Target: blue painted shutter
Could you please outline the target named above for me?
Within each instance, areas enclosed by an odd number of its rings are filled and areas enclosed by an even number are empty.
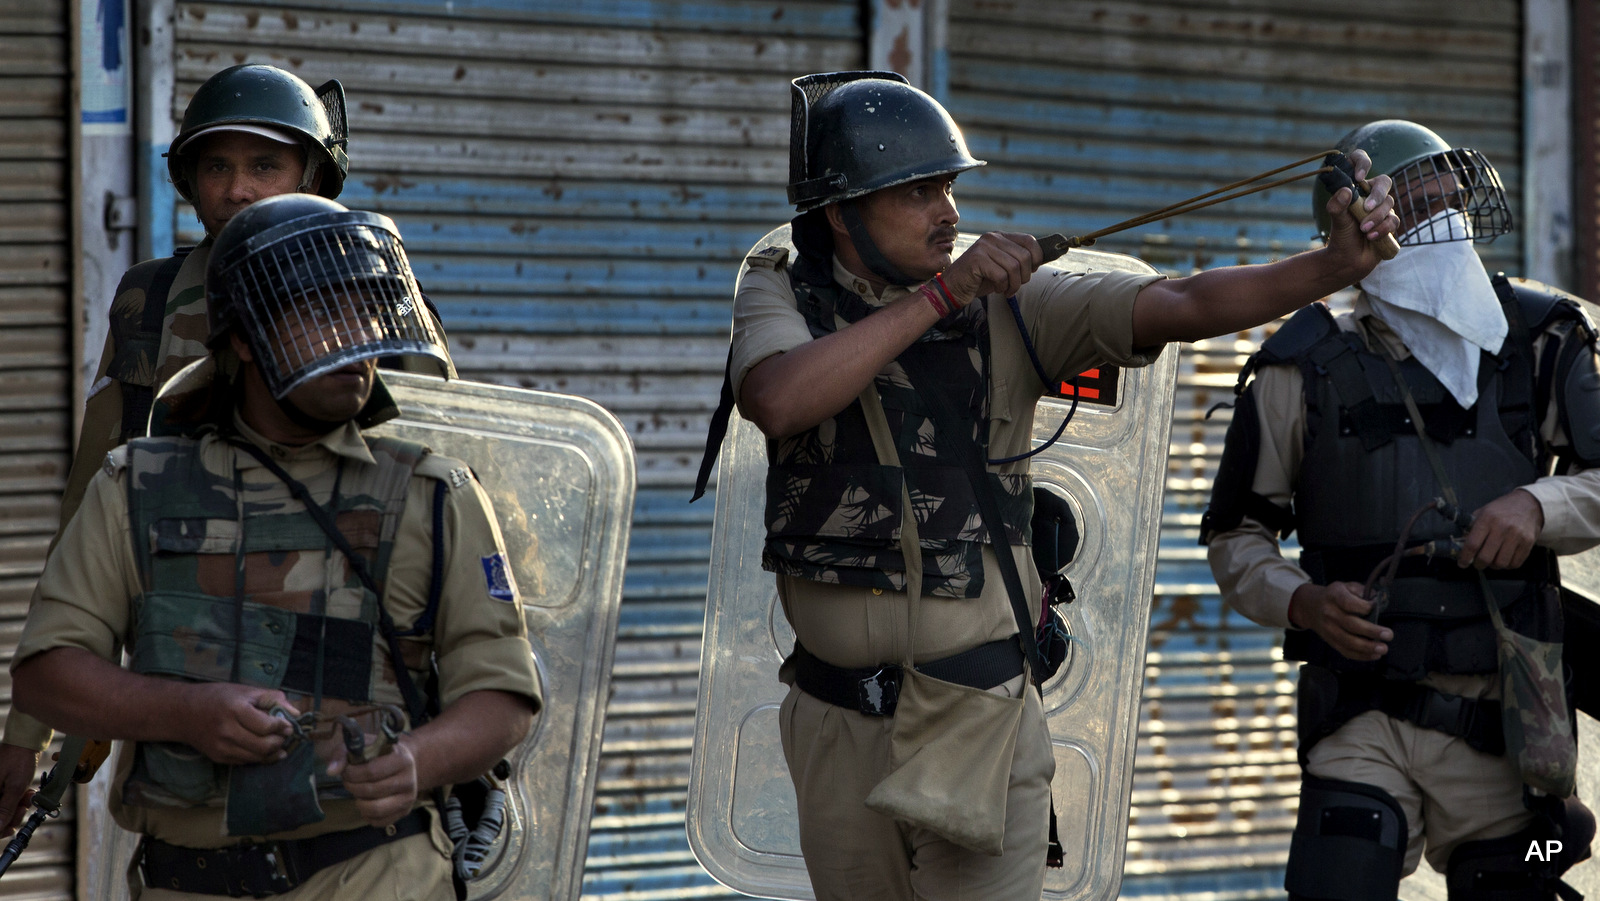
[[[340,201],[391,215],[400,225],[420,283],[440,307],[462,377],[585,395],[612,409],[628,427],[638,453],[639,489],[585,886],[585,896],[728,897],[691,858],[683,824],[714,499],[686,504],[726,356],[733,284],[744,253],[760,236],[793,215],[785,200],[790,78],[810,72],[860,67],[864,56],[859,6],[852,0],[573,3],[548,0],[456,0],[452,3],[338,0],[318,4],[249,2],[177,3],[175,120],[200,82],[224,66],[256,61],[289,68],[314,85],[338,77],[347,89],[352,173]],[[200,238],[191,210],[179,205],[180,244]]]

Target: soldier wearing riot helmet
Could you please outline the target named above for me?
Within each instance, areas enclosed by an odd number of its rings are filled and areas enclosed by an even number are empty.
[[[136,863],[149,898],[241,895],[442,897],[451,874],[450,847],[429,798],[433,789],[476,778],[523,738],[542,695],[489,499],[466,466],[399,439],[365,437],[361,429],[396,415],[374,362],[394,353],[443,358],[441,339],[428,317],[392,221],[298,193],[266,199],[236,215],[218,236],[206,280],[214,320],[207,357],[182,371],[157,400],[153,434],[112,452],[47,563],[14,666],[17,704],[57,728],[126,741],[110,803],[119,824],[144,836]],[[117,666],[123,646],[131,651],[129,670]]]
[[[807,76],[794,81],[789,195],[800,214],[791,224],[796,258],[780,246],[752,253],[738,283],[725,399],[768,435],[767,539],[763,557],[799,643],[779,674],[792,687],[780,713],[784,752],[798,794],[800,845],[818,898],[1038,897],[1043,881],[1054,763],[1037,695],[1027,690],[1018,609],[1038,618],[1040,583],[1024,546],[1031,502],[1026,463],[1012,459],[1029,448],[1034,404],[1047,389],[1023,346],[1029,338],[1047,377],[1060,381],[1098,364],[1147,365],[1166,342],[1221,334],[1275,317],[1359,279],[1378,259],[1370,244],[1395,228],[1385,178],[1377,178],[1367,217],[1358,222],[1343,191],[1331,206],[1333,246],[1266,266],[1214,271],[1180,280],[1123,272],[1081,273],[1057,266],[1036,274],[1043,256],[1031,235],[998,232],[982,235],[958,256],[952,185],[959,174],[981,166],[943,106],[893,73],[849,72]],[[875,799],[892,780],[889,746],[902,713],[879,681],[857,693],[855,676],[898,664],[907,645],[918,669],[936,671],[958,691],[1014,699],[1019,715],[992,737],[1004,760],[946,764],[944,781],[916,787],[936,805],[954,781],[999,768],[999,795],[980,802],[1001,812],[980,835],[959,835],[911,809],[888,815]],[[981,479],[987,479],[1008,547],[997,555],[985,527],[975,528]],[[912,519],[921,542],[920,580],[897,542],[910,533],[902,502],[905,494],[919,499]],[[968,481],[953,460],[981,451],[991,463]],[[904,482],[884,476],[889,445],[898,450]],[[722,436],[713,429],[707,465]],[[1007,589],[1015,570],[1026,588]],[[1004,298],[1020,301],[1014,319]],[[913,608],[919,625],[907,635]]]
[[[294,74],[267,64],[234,66],[215,73],[196,90],[166,155],[169,175],[178,193],[192,205],[207,235],[196,248],[179,250],[174,256],[140,263],[123,274],[112,305],[107,338],[87,400],[76,451],[63,495],[60,522],[63,527],[73,516],[89,481],[113,448],[146,432],[151,400],[159,386],[190,362],[205,355],[207,312],[202,282],[215,235],[232,216],[258,199],[300,191],[332,199],[340,194],[349,169],[344,92],[338,81],[329,81],[315,89]],[[23,715],[7,719],[4,743],[0,745],[0,828],[7,832],[25,812],[25,792],[32,781],[37,754],[49,741],[49,732]],[[455,374],[447,355],[442,361],[424,357],[402,357],[401,366],[451,377]]]
[[[1320,306],[1302,310],[1272,336],[1246,366],[1201,539],[1226,602],[1258,623],[1286,629],[1285,656],[1299,661],[1299,755],[1305,776],[1285,884],[1292,898],[1355,901],[1394,897],[1398,881],[1424,857],[1446,877],[1452,901],[1556,898],[1560,874],[1587,853],[1595,821],[1563,780],[1540,778],[1507,743],[1497,631],[1485,595],[1493,594],[1506,629],[1559,649],[1563,616],[1554,590],[1555,556],[1600,544],[1600,402],[1593,328],[1576,298],[1538,283],[1487,274],[1472,247],[1509,231],[1513,222],[1497,172],[1481,152],[1453,146],[1416,122],[1383,119],[1350,132],[1338,148],[1367,150],[1375,169],[1393,176],[1402,252],[1363,279],[1353,312],[1336,317]],[[1458,539],[1457,559],[1410,555],[1379,568],[1403,539],[1414,548]],[[1453,491],[1470,527],[1423,508]],[[1302,550],[1297,564],[1282,558],[1276,541],[1298,529]],[[1560,854],[1529,856],[1530,842],[1561,841]],[[1313,211],[1326,232],[1325,190],[1313,194]],[[1567,734],[1567,715],[1543,722],[1553,736]]]

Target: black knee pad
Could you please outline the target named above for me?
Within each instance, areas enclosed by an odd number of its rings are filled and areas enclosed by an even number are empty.
[[[1549,803],[1535,808],[1539,816],[1523,830],[1502,838],[1463,843],[1453,850],[1446,870],[1449,901],[1545,901],[1580,897],[1559,878],[1567,869],[1590,855],[1590,845],[1595,833],[1595,817],[1576,797],[1564,801],[1549,799]]]
[[[1557,857],[1558,873],[1563,873],[1577,863],[1589,858],[1591,854],[1591,845],[1596,833],[1596,818],[1592,811],[1575,796],[1560,801],[1553,829],[1554,836],[1563,842],[1563,850]]]
[[[1303,777],[1298,820],[1292,837],[1284,888],[1295,901],[1393,901],[1397,895],[1404,862],[1408,828],[1404,811],[1390,794],[1374,785],[1318,778],[1308,774]]]

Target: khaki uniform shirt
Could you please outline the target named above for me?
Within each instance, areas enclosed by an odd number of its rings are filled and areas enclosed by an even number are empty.
[[[142,591],[131,543],[124,450],[118,449],[89,484],[80,514],[68,524],[40,579],[39,597],[32,606],[12,666],[51,648],[76,647],[118,663],[129,628],[133,601]],[[439,667],[440,702],[446,706],[472,690],[501,690],[539,701],[541,688],[527,640],[520,602],[493,599],[481,559],[505,551],[489,500],[474,478],[456,488],[453,478],[444,500],[445,577],[432,640]],[[405,511],[397,531],[383,603],[403,632],[424,611],[431,576],[434,479],[418,475],[410,480]],[[223,834],[224,809],[122,806],[120,788],[132,764],[131,748],[123,748],[111,794],[112,813],[122,827],[187,847],[218,847],[240,840]],[[354,423],[298,449],[271,443],[237,421],[240,434],[269,453],[293,478],[304,481],[332,468],[341,457],[370,463],[374,459]],[[231,448],[213,433],[202,440],[200,452],[206,466],[220,472],[236,466],[246,485],[278,481],[255,459]],[[274,838],[298,838],[362,826],[353,801],[323,801],[326,820]],[[373,653],[388,658],[387,643],[377,638]],[[457,465],[443,458],[430,457],[435,468]],[[445,841],[436,827],[436,841]]]
[[[1237,529],[1211,537],[1207,558],[1227,604],[1260,625],[1289,629],[1288,604],[1294,590],[1311,580],[1304,571],[1281,556],[1274,532],[1248,516]],[[1293,365],[1262,366],[1253,383],[1262,438],[1252,489],[1275,504],[1287,508],[1299,477],[1304,450],[1305,410],[1302,373]],[[1600,469],[1546,477],[1522,487],[1539,500],[1546,520],[1538,543],[1560,554],[1576,553],[1600,544],[1600,473]],[[1411,354],[1385,322],[1374,315],[1363,294],[1352,312],[1337,318],[1340,329],[1360,333],[1370,349],[1380,343],[1395,359],[1404,360]],[[1546,445],[1561,447],[1569,444],[1561,428],[1554,398],[1539,424]],[[1534,337],[1535,359],[1549,340],[1564,340],[1572,324],[1559,323]]]
[[[62,498],[56,541],[81,504],[89,482],[102,467],[108,453],[121,444],[123,385],[106,374],[119,348],[113,333],[108,332],[95,379],[88,393],[78,440]],[[209,320],[203,284],[213,240],[208,236],[185,257],[168,293],[153,384],[160,387],[184,367],[208,353]],[[50,742],[51,730],[27,715],[14,711],[5,724],[3,743],[40,750]],[[133,287],[113,299],[112,311],[144,306],[144,287]],[[402,368],[427,374],[442,374],[434,361],[406,356]],[[445,333],[435,320],[441,336]],[[456,375],[450,366],[448,376]]]
[[[1132,347],[1132,307],[1137,292],[1163,276],[1122,272],[1074,273],[1042,268],[1018,293],[1019,305],[1042,364],[1059,381],[1102,363],[1136,368],[1153,362],[1163,349]],[[791,625],[808,651],[837,666],[858,667],[901,661],[909,628],[907,594],[778,576],[778,592]],[[731,375],[736,398],[750,369],[768,357],[812,341],[786,272],[761,259],[742,274],[737,287],[733,322]],[[990,458],[1013,456],[1031,449],[1034,406],[1045,390],[1026,353],[1014,318],[1001,297],[991,297],[988,317],[991,349]],[[934,660],[1016,634],[1016,621],[991,547],[982,549],[986,574],[983,594],[977,599],[926,598],[919,611],[913,660]],[[908,294],[907,289],[890,286],[880,294],[834,259],[836,281],[874,306],[884,306]],[[1012,548],[1035,617],[1042,589],[1028,547]],[[1027,473],[1027,460],[992,468],[1001,473]]]

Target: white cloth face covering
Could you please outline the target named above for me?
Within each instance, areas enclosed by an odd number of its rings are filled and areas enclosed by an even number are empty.
[[[1405,236],[1400,236],[1401,249],[1394,259],[1382,262],[1359,284],[1371,299],[1374,312],[1392,328],[1419,362],[1436,376],[1463,408],[1470,408],[1477,400],[1480,351],[1499,352],[1507,333],[1507,323],[1491,281],[1472,246],[1470,224],[1460,210],[1444,210],[1429,219],[1437,231],[1446,225],[1457,241],[1405,247]]]

